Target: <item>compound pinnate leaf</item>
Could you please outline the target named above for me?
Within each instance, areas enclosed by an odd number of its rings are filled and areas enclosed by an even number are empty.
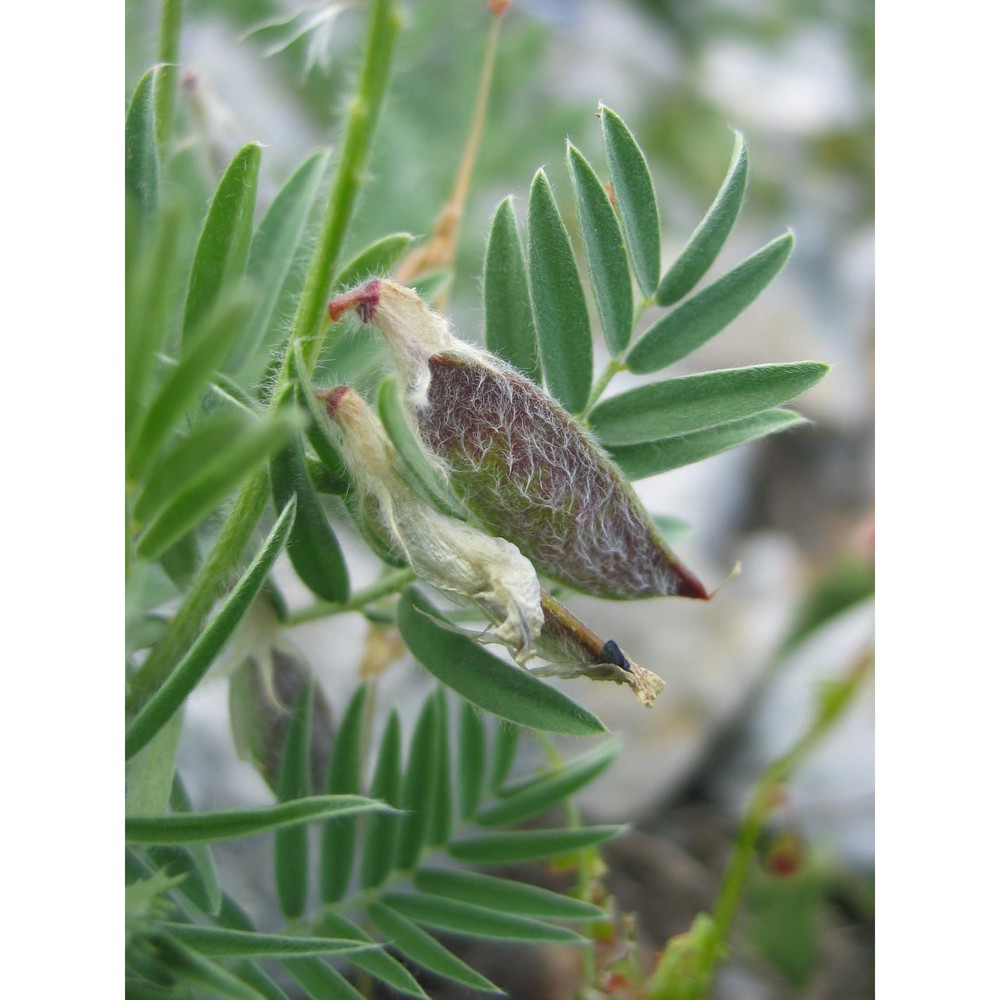
[[[609,451],[624,473],[633,481],[697,462],[761,437],[807,423],[806,419],[791,411],[782,409],[768,409],[752,416],[691,433],[632,445],[610,446]],[[664,533],[672,545],[678,537]]]
[[[250,248],[261,154],[261,146],[252,142],[239,150],[227,168],[213,197],[199,239],[190,274],[183,323],[183,340],[189,341],[223,289],[238,280],[244,273]]]
[[[653,184],[645,157],[632,134],[621,118],[610,109],[602,105],[599,109],[602,124],[605,152],[608,163],[614,195],[621,214],[625,236],[639,288],[647,298],[653,296],[660,278],[660,231],[659,214]]]
[[[628,345],[632,333],[633,317],[632,286],[624,240],[618,220],[605,190],[592,166],[572,144],[567,145],[569,167],[573,180],[591,284],[607,346],[612,356],[619,356]]]
[[[531,186],[528,213],[528,269],[531,305],[546,383],[551,394],[571,413],[578,413],[585,407],[590,393],[593,368],[591,331],[585,296],[566,229],[560,216],[549,182],[543,171],[538,170]]]
[[[730,168],[713,203],[677,259],[670,267],[656,291],[656,302],[660,305],[670,305],[680,300],[693,288],[709,269],[725,242],[736,220],[745,194],[747,175],[747,157],[743,136],[737,130]]]
[[[397,616],[398,626],[406,644],[421,663],[443,683],[477,706],[502,718],[530,728],[581,736],[595,735],[607,731],[601,721],[555,689],[534,678],[526,671],[495,657],[470,638],[450,631],[435,621],[434,609],[414,588],[407,588],[400,601]]]
[[[830,370],[828,365],[816,362],[764,365],[694,374],[639,387],[611,398],[598,405],[590,416],[593,429],[607,446],[631,445],[690,433],[748,417],[787,402],[817,383]]]
[[[514,210],[509,196],[500,203],[492,221],[484,263],[483,280],[483,299],[485,318],[485,338],[488,349],[513,365],[534,382],[540,385],[542,377],[529,295],[527,273]]]
[[[722,330],[751,304],[783,267],[793,249],[794,237],[788,232],[765,246],[722,277],[683,303],[652,325],[632,349],[625,360],[629,370],[641,374],[657,371],[687,356]]]

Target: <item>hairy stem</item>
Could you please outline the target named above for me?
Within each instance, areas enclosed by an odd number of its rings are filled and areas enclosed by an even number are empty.
[[[162,0],[158,54],[158,60],[163,66],[158,75],[154,97],[157,123],[157,142],[161,164],[167,156],[173,132],[175,110],[183,0]]]
[[[392,47],[399,21],[390,0],[375,0],[372,8],[364,60],[348,119],[341,158],[286,352],[278,387],[272,397],[272,405],[282,397],[294,344],[303,343],[309,371],[314,366],[321,347],[325,304],[331,290],[334,270],[361,185],[389,75]],[[171,622],[167,632],[133,679],[127,707],[131,713],[138,710],[181,658],[234,571],[267,503],[268,493],[267,469],[259,468],[246,481],[206,561]]]
[[[296,612],[290,612],[284,624],[288,627],[363,609],[367,605],[381,598],[398,592],[415,578],[412,569],[406,568],[388,574],[380,580],[368,587],[357,590],[346,603],[339,604],[331,602],[319,601],[308,607]]]

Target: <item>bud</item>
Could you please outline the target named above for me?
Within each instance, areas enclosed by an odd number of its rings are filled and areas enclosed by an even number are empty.
[[[544,616],[544,624],[537,643],[538,654],[549,662],[549,666],[531,669],[534,674],[567,678],[583,676],[593,680],[605,680],[628,685],[641,703],[648,707],[663,690],[664,682],[659,676],[636,663],[612,640],[603,641],[584,623],[546,592],[542,590],[541,599]]]
[[[626,479],[599,445],[556,401],[502,360],[453,336],[444,318],[429,309],[415,292],[386,279],[374,279],[330,301],[329,314],[334,321],[353,308],[364,323],[373,323],[386,338],[423,446],[448,464],[453,489],[488,529],[510,540],[549,577],[601,598],[623,599],[667,595],[708,599],[704,587],[665,544]]]
[[[395,467],[395,453],[377,417],[357,393],[344,385],[321,393],[330,416],[339,433],[342,455],[361,493],[361,506],[380,518],[382,531],[396,544],[418,577],[435,587],[471,598],[497,626],[492,635],[513,650],[516,660],[522,664],[532,656],[543,621],[538,580],[531,563],[510,542],[486,534],[460,521],[448,517],[424,502],[405,481]]]

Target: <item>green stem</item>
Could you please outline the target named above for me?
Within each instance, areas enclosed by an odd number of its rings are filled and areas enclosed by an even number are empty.
[[[326,305],[331,293],[336,267],[364,178],[375,129],[387,87],[393,46],[400,19],[389,0],[375,0],[372,6],[364,60],[359,76],[357,92],[349,107],[340,161],[323,221],[320,235],[293,323],[291,342],[302,343],[308,370],[313,371],[322,347]],[[283,369],[287,376],[292,354],[288,351]]]
[[[182,14],[182,0],[162,0],[158,55],[158,60],[163,67],[158,75],[154,98],[156,110],[157,130],[157,142],[161,163],[166,159],[172,136],[175,113],[176,95]]]
[[[787,753],[767,767],[759,777],[741,827],[731,861],[725,875],[713,916],[715,928],[715,946],[703,952],[699,975],[707,983],[722,954],[722,948],[740,904],[748,874],[760,835],[776,800],[776,793],[798,768],[815,746],[840,719],[867,677],[874,662],[874,654],[869,649],[855,664],[845,680],[833,688],[821,706],[811,726]]]
[[[289,376],[288,367],[295,343],[308,343],[307,362],[310,372],[320,352],[324,305],[331,291],[334,270],[358,194],[388,78],[392,47],[399,21],[390,0],[374,0],[365,55],[349,117],[338,172],[333,185],[318,240],[281,369],[283,373],[272,400],[280,400]],[[259,469],[247,480],[210,554],[170,624],[168,631],[134,678],[127,705],[129,712],[138,711],[184,654],[232,574],[266,506],[269,491],[267,470]]]
[[[331,602],[319,601],[308,607],[296,612],[289,613],[284,625],[289,627],[362,609],[369,604],[383,597],[396,593],[415,578],[412,569],[406,568],[388,574],[371,586],[357,590],[347,602],[340,604]]]
[[[627,368],[620,358],[616,357],[611,359],[593,386],[584,409],[577,418],[580,422],[584,423],[612,379],[616,375]]]

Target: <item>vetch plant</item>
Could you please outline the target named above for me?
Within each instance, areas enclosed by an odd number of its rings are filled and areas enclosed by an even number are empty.
[[[155,66],[139,81],[126,116],[126,252],[127,822],[127,986],[137,996],[284,997],[293,980],[312,997],[358,997],[373,978],[406,996],[428,996],[415,969],[488,993],[501,990],[442,943],[435,932],[511,941],[593,944],[592,928],[605,920],[595,847],[620,829],[580,823],[571,796],[606,770],[617,751],[612,738],[565,761],[547,742],[549,733],[591,738],[607,733],[603,722],[541,677],[556,676],[616,681],[650,707],[665,685],[609,637],[599,636],[572,612],[572,590],[616,600],[709,596],[703,585],[670,548],[629,482],[690,463],[803,421],[785,405],[824,376],[820,363],[768,365],[668,378],[604,398],[616,373],[658,373],[722,331],[774,278],[791,251],[791,235],[781,237],[698,291],[736,219],[746,185],[747,155],[741,135],[719,195],[677,261],[662,273],[658,210],[646,161],[632,133],[612,110],[600,109],[610,187],[572,144],[567,156],[589,285],[611,361],[595,378],[589,309],[581,270],[544,171],[530,184],[525,245],[509,198],[496,209],[482,269],[486,350],[454,334],[442,312],[425,304],[444,287],[427,268],[447,267],[474,156],[467,155],[434,252],[419,252],[392,276],[414,239],[392,232],[342,262],[389,78],[399,15],[391,0],[371,0],[363,59],[336,158],[321,153],[302,164],[255,222],[261,147],[247,143],[225,168],[206,211],[176,183],[174,66]],[[349,702],[332,713],[309,667],[285,636],[297,623],[361,613],[377,628],[392,628],[436,682],[409,735],[395,707],[376,741],[370,726],[381,685],[359,682]],[[275,793],[270,807],[212,812],[193,811],[175,763],[186,701],[226,650],[235,661],[230,694],[234,739]],[[274,904],[286,923],[277,933],[256,927],[215,871],[212,844],[263,832],[274,835]],[[578,868],[578,896],[558,894],[477,869],[567,856]],[[353,526],[385,569],[370,587],[354,588],[338,536]],[[545,742],[548,763],[529,777],[510,777],[517,743],[529,733]],[[283,557],[316,600],[306,608],[288,608],[273,571]],[[181,3],[164,3],[161,50],[176,63]],[[393,371],[365,398],[377,343],[383,337]],[[484,80],[485,94],[505,4],[497,4]],[[365,329],[349,341],[342,333],[354,313]],[[639,335],[647,310],[669,308]],[[505,646],[511,658],[486,651],[485,640]],[[549,823],[554,808],[566,811],[568,825]],[[309,840],[307,823],[321,826],[319,843]]]

